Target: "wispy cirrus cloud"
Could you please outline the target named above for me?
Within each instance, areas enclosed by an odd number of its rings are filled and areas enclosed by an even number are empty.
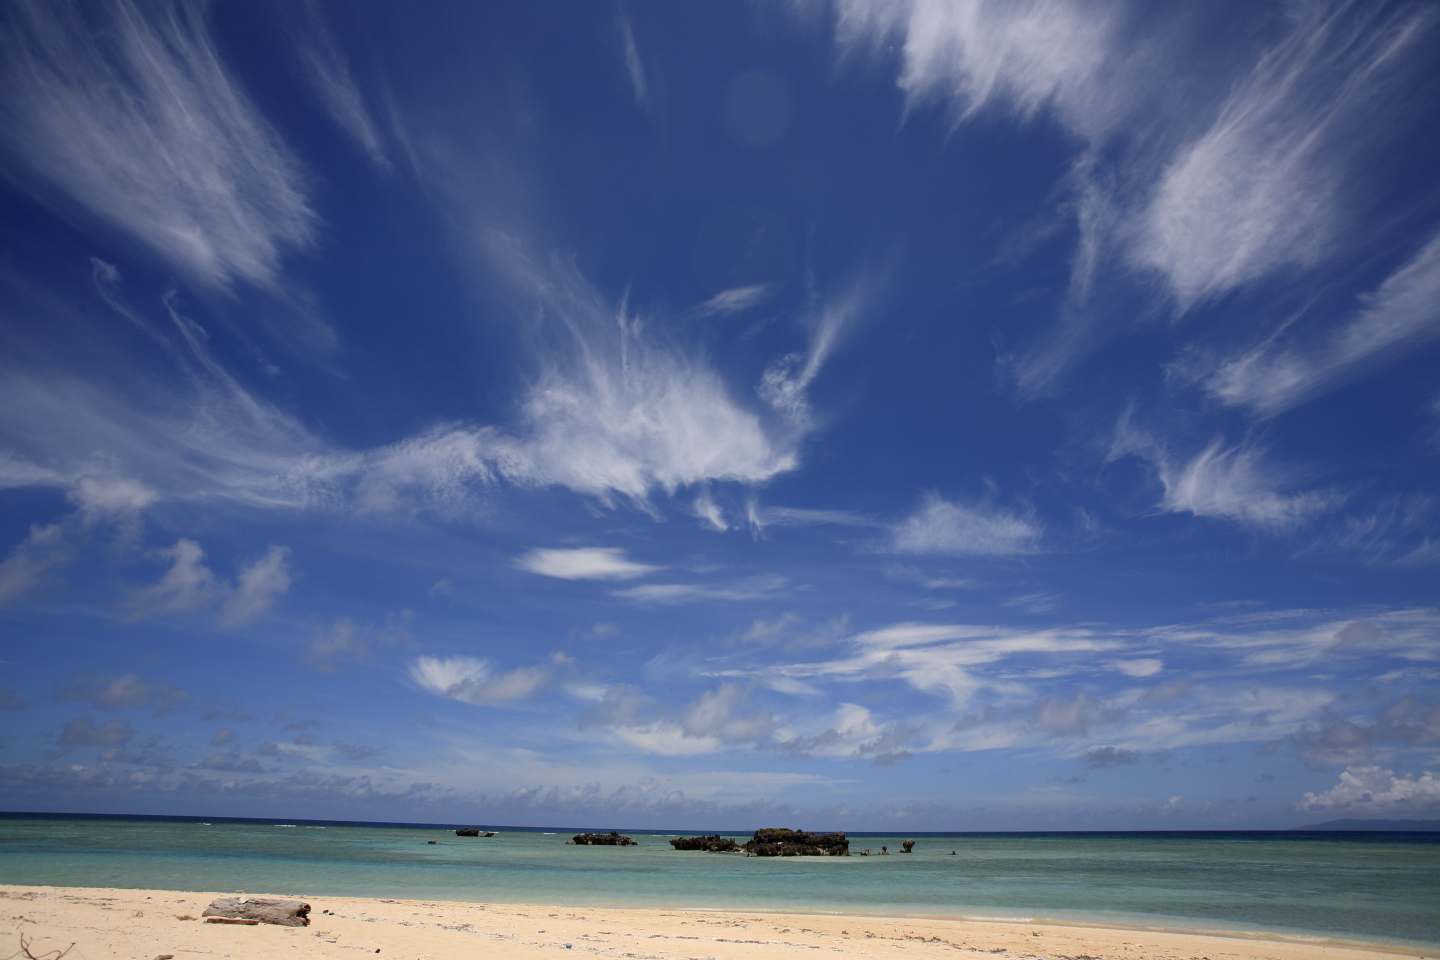
[[[391,166],[378,130],[366,107],[364,98],[350,71],[348,62],[333,34],[325,23],[316,4],[307,3],[302,5],[307,21],[297,52],[309,79],[320,100],[336,123],[350,136],[376,166],[388,171]]]
[[[142,6],[126,0],[94,8],[31,1],[13,4],[0,43],[4,65],[0,104],[7,173],[42,199],[86,222],[99,221],[140,241],[173,268],[201,285],[224,289],[238,280],[274,287],[283,253],[309,245],[317,220],[306,199],[298,165],[226,67],[209,32],[203,5],[181,1]]]
[[[1263,451],[1253,446],[1242,445],[1226,448],[1217,441],[1187,460],[1175,462],[1163,457],[1157,464],[1157,471],[1165,490],[1160,506],[1164,511],[1231,520],[1255,526],[1276,529],[1291,528],[1337,505],[1337,496],[1316,491],[1289,493],[1280,492],[1285,480],[1264,464]]]
[[[932,100],[947,103],[957,128],[984,112],[1006,113],[1024,120],[1047,113],[1074,135],[1077,143],[1064,209],[1078,226],[1069,297],[1049,338],[1006,360],[1026,393],[1046,393],[1069,365],[1115,331],[1086,306],[1093,277],[1103,269],[1153,274],[1182,313],[1266,277],[1292,276],[1317,267],[1356,239],[1345,228],[1363,203],[1372,160],[1409,121],[1402,89],[1411,89],[1438,16],[1429,6],[1322,2],[1295,9],[1269,38],[1202,72],[1191,69],[1195,54],[1173,16],[1141,16],[1132,4],[1075,0],[951,3],[941,0],[834,0],[836,40],[845,51],[898,49],[897,85],[904,91],[909,112]]]
[[[3,426],[12,452],[0,461],[0,483],[72,488],[104,463],[104,470],[145,478],[171,501],[227,500],[253,507],[383,512],[424,508],[464,514],[502,485],[564,487],[612,506],[620,498],[653,512],[652,496],[719,481],[756,486],[799,466],[798,445],[810,427],[805,393],[853,311],[844,306],[820,312],[809,353],[797,357],[799,368],[773,377],[775,407],[741,404],[712,365],[652,332],[625,304],[609,305],[569,262],[556,258],[543,267],[520,254],[508,239],[494,236],[496,262],[524,300],[540,309],[535,373],[510,428],[459,422],[436,423],[385,446],[356,450],[333,443],[239,383],[215,357],[203,330],[168,298],[162,304],[167,322],[146,326],[165,343],[176,374],[166,390],[136,370],[124,391],[107,386],[127,373],[122,365],[106,380],[13,368],[0,381],[0,400],[14,413]],[[118,272],[96,274],[108,301],[128,314],[137,312],[119,299]]]
[[[623,53],[626,70],[632,86],[636,102],[644,106],[648,103],[650,95],[644,67],[634,35],[632,24],[628,16],[622,11],[619,20],[619,27],[623,48]]]
[[[1120,418],[1109,455],[1110,460],[1132,454],[1148,462],[1165,490],[1157,508],[1168,513],[1189,513],[1196,516],[1223,519],[1273,531],[1289,530],[1336,507],[1343,498],[1334,493],[1317,491],[1285,492],[1285,488],[1293,486],[1293,479],[1265,461],[1265,450],[1249,440],[1229,447],[1217,439],[1195,454],[1178,455],[1133,423],[1133,408]]]
[[[1181,309],[1283,269],[1316,267],[1327,254],[1347,219],[1347,192],[1358,158],[1356,144],[1374,143],[1395,71],[1404,64],[1403,52],[1418,46],[1435,20],[1435,11],[1417,7],[1389,11],[1345,2],[1298,7],[1281,39],[1263,53],[1222,104],[1209,128],[1170,157],[1141,216],[1130,252],[1134,261],[1161,272]]]
[[[1363,298],[1363,308],[1316,343],[1301,344],[1272,341],[1227,361],[1205,381],[1205,389],[1222,402],[1235,406],[1248,406],[1260,416],[1272,416],[1340,384],[1372,367],[1402,346],[1440,335],[1440,234],[1436,234],[1402,266],[1389,276],[1373,294]]]

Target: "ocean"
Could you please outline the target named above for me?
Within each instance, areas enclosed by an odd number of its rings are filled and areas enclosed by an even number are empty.
[[[852,853],[889,846],[890,856],[759,858],[672,850],[669,832],[631,831],[636,847],[566,846],[574,830],[497,827],[493,838],[462,838],[443,825],[365,824],[338,822],[0,816],[0,884],[265,892],[310,897],[337,896],[579,906],[709,908],[830,913],[1050,920],[1202,930],[1271,933],[1423,946],[1440,946],[1440,834],[1286,832],[850,834]],[[903,839],[916,840],[913,854],[898,853]]]

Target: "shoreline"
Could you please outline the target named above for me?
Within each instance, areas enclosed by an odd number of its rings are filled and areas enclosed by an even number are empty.
[[[435,960],[483,949],[486,956],[533,957],[536,948],[625,960],[778,960],[800,951],[836,952],[862,960],[900,960],[979,953],[1046,960],[1369,960],[1404,957],[1440,960],[1440,944],[1432,947],[1368,943],[1330,937],[1113,925],[1066,921],[671,907],[635,908],[371,898],[299,896],[313,906],[310,927],[235,926],[194,921],[214,897],[236,893],[0,884],[1,951],[14,951],[23,933],[37,955],[76,943],[74,956],[155,958],[168,954],[177,960],[216,957],[272,958],[306,956],[352,959],[356,951],[405,960]],[[293,897],[297,894],[247,891],[249,895]]]

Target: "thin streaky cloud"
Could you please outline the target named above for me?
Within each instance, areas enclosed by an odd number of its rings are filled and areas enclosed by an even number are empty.
[[[1363,298],[1363,308],[1321,343],[1310,347],[1269,343],[1228,361],[1206,380],[1205,389],[1222,402],[1235,406],[1247,406],[1262,416],[1273,416],[1344,383],[1396,352],[1397,348],[1440,335],[1440,233],[1435,234],[1414,257],[1388,277],[1374,293]]]
[[[674,605],[705,601],[739,602],[774,598],[788,587],[789,579],[778,575],[763,575],[725,585],[703,584],[651,584],[612,592],[616,598],[646,605]]]
[[[324,22],[315,4],[309,3],[304,6],[308,13],[308,37],[299,44],[298,53],[307,75],[320,100],[336,123],[351,136],[375,165],[385,171],[392,167],[379,133],[366,107],[364,98],[350,70],[349,65],[334,36]]]
[[[15,4],[0,46],[4,67],[0,109],[8,175],[43,199],[133,236],[183,275],[207,287],[226,289],[239,280],[274,288],[284,253],[310,245],[316,220],[303,191],[298,164],[225,66],[211,38],[202,7],[182,2],[143,9],[128,0],[93,8],[21,0]]]
[[[1109,460],[1132,454],[1148,463],[1165,490],[1158,506],[1159,511],[1228,520],[1277,533],[1289,531],[1338,506],[1344,498],[1333,492],[1317,491],[1284,492],[1295,485],[1294,477],[1266,462],[1266,450],[1250,441],[1228,446],[1218,438],[1196,453],[1177,455],[1163,443],[1133,424],[1133,411],[1128,409],[1117,426]]]
[[[1263,55],[1222,106],[1212,126],[1170,159],[1139,222],[1131,255],[1135,262],[1162,272],[1178,305],[1183,309],[1280,270],[1316,267],[1330,252],[1344,224],[1346,190],[1357,157],[1353,145],[1374,142],[1377,127],[1388,119],[1374,109],[1389,92],[1387,71],[1401,62],[1400,51],[1423,40],[1435,12],[1417,9],[1385,21],[1384,13],[1358,11],[1350,4],[1317,4],[1298,9],[1290,34]]]
[[[775,284],[760,284],[723,290],[692,310],[694,316],[702,318],[718,316],[726,316],[747,310],[768,299],[775,291]]]
[[[648,104],[649,95],[644,66],[635,39],[630,19],[622,12],[619,23],[626,69],[634,94],[636,102],[642,105]]]

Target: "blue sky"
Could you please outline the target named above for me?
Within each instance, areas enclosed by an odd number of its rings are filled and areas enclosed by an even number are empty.
[[[15,3],[0,14],[0,719],[0,808],[749,830],[775,821],[826,829],[1226,828],[1440,814],[1440,502],[1440,346],[1439,5],[1432,3],[1117,3],[843,0],[784,3]]]

